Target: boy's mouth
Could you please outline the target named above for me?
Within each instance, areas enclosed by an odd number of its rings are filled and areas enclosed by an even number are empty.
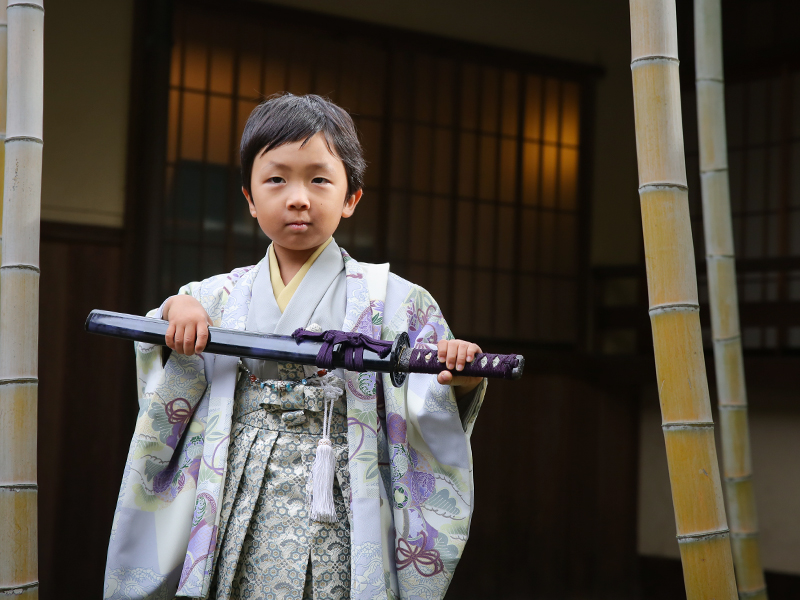
[[[294,231],[303,231],[307,229],[310,224],[309,222],[297,221],[296,222],[292,222],[287,225],[290,230]]]

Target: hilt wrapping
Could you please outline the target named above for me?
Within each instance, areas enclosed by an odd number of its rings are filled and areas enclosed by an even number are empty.
[[[524,357],[520,355],[510,354],[476,353],[472,362],[466,364],[463,370],[447,369],[446,364],[438,361],[438,353],[436,349],[421,348],[407,349],[402,357],[398,368],[414,373],[438,374],[443,371],[449,371],[455,376],[484,377],[500,378],[512,380],[521,378],[524,367]]]

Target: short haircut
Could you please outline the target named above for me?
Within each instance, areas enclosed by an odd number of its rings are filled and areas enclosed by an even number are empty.
[[[298,96],[287,92],[270,97],[252,111],[245,125],[241,140],[240,153],[243,186],[250,194],[252,169],[256,157],[282,145],[302,141],[303,145],[317,133],[323,132],[329,151],[343,161],[348,181],[347,198],[362,188],[366,164],[353,120],[347,112],[326,98],[311,94]]]

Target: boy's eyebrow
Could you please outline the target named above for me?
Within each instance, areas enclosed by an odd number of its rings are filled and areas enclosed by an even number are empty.
[[[313,163],[307,166],[309,169],[318,170],[323,170],[329,172],[333,172],[333,168],[331,166],[328,162],[321,162],[319,163]]]
[[[312,170],[321,170],[329,172],[333,172],[334,170],[328,162],[321,162],[317,163],[312,163],[307,165],[307,169]],[[271,160],[263,166],[262,169],[267,168],[274,168],[286,170],[292,170],[292,167],[283,163],[278,162]]]

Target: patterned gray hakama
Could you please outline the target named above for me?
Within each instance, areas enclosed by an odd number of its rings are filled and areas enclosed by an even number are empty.
[[[338,523],[321,523],[310,520],[311,470],[323,426],[323,392],[314,385],[293,385],[290,391],[270,388],[271,380],[264,389],[241,371],[236,391],[228,462],[218,536],[221,541],[210,596],[219,600],[260,599],[345,599],[350,597],[350,522],[344,497],[349,497],[349,475],[347,461],[346,409],[343,396],[335,401],[330,435],[336,459],[334,494]],[[305,377],[301,365],[279,364],[278,371],[283,381],[299,381]]]

